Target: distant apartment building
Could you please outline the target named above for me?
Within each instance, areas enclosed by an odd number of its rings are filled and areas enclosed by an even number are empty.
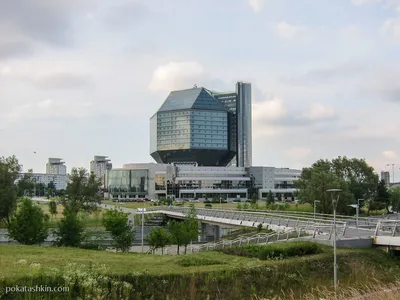
[[[384,180],[386,184],[386,186],[389,186],[390,184],[390,172],[388,171],[381,171],[381,180]]]
[[[65,175],[67,174],[67,170],[65,165],[65,161],[64,163],[61,158],[49,158],[47,163],[46,164],[46,174]]]
[[[110,158],[109,160],[107,156],[94,156],[94,158],[90,163],[90,172],[92,172],[100,179],[101,179],[103,189],[105,186],[106,188],[106,175],[108,170],[109,172],[112,168],[112,163],[110,163]]]
[[[68,180],[68,175],[66,174],[50,174],[38,173],[34,173],[32,174],[34,183],[41,183],[43,184],[47,187],[50,182],[53,182],[56,189],[57,190],[65,190],[67,186]],[[21,173],[19,176],[20,180],[24,177],[26,173]]]

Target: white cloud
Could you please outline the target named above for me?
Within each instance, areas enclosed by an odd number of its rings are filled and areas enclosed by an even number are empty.
[[[274,121],[278,120],[282,118],[286,115],[286,111],[283,100],[279,98],[274,98],[274,99],[267,101],[253,103],[252,108],[253,130],[253,134],[255,138],[259,138],[277,136],[283,133],[284,129],[280,126],[274,125],[269,121]]]
[[[289,24],[284,21],[280,21],[282,22],[277,23],[275,27],[275,31],[278,36],[285,39],[292,39],[299,36],[306,34],[308,32],[308,28],[304,26],[297,26]]]
[[[315,120],[328,119],[332,118],[336,116],[336,112],[335,111],[332,107],[323,105],[318,103],[316,103],[311,106],[310,111],[305,114],[305,117],[311,120]]]
[[[399,157],[395,151],[391,150],[385,150],[387,151],[383,151],[382,154],[385,158],[392,159],[397,159],[395,160],[399,159]]]
[[[10,67],[7,66],[3,67],[0,71],[0,76],[5,76],[9,74],[10,74],[11,71]]]
[[[310,148],[304,147],[294,147],[287,149],[284,151],[286,155],[292,159],[296,160],[300,160],[305,158],[310,155],[312,151]]]
[[[396,18],[398,19],[389,19],[384,22],[381,28],[381,32],[391,37],[395,40],[400,41],[400,18]]]
[[[152,79],[149,85],[149,89],[155,91],[162,91],[162,92],[185,88],[192,86],[200,83],[197,81],[200,81],[206,77],[204,69],[202,65],[195,61],[189,62],[170,62],[167,64],[157,67],[153,73]]]
[[[339,30],[339,35],[343,37],[350,37],[348,38],[360,37],[362,34],[363,33],[361,28],[359,26],[355,25],[349,25],[344,27]]]
[[[256,13],[260,12],[263,9],[264,5],[264,0],[248,0],[248,3],[253,11]]]
[[[257,103],[253,103],[252,108],[252,116],[254,121],[275,120],[277,120],[281,118],[286,115],[286,109],[285,109],[283,100],[278,98],[269,101],[265,101]]]
[[[351,2],[352,4],[357,6],[369,4],[375,4],[380,3],[383,1],[381,0],[351,0]]]
[[[15,106],[7,113],[0,115],[1,123],[3,129],[14,123],[34,119],[50,118],[65,117],[77,117],[75,118],[85,117],[89,115],[91,111],[92,104],[89,102],[67,101],[55,101],[51,99],[47,99],[42,101],[31,104],[26,104]]]

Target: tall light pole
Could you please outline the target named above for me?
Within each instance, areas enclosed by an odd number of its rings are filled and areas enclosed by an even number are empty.
[[[142,224],[141,233],[141,241],[142,253],[144,253],[144,208],[142,208],[142,222],[141,226]]]
[[[356,215],[356,228],[358,228],[359,224],[359,215],[360,205],[360,201],[364,201],[364,199],[359,199],[357,200]]]
[[[337,260],[336,241],[337,237],[336,226],[336,210],[340,195],[340,194],[342,190],[340,189],[330,189],[326,191],[331,194],[333,207],[334,213],[334,225],[333,223],[334,229],[334,288],[336,293],[337,287],[337,268],[338,268],[337,264]]]
[[[314,200],[314,222],[316,218],[316,203],[320,202],[320,200]]]

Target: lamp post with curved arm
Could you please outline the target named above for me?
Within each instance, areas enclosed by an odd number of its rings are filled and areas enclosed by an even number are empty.
[[[333,207],[334,217],[334,222],[333,226],[334,232],[334,288],[336,293],[337,287],[337,267],[338,269],[337,260],[336,241],[337,237],[336,226],[336,212],[337,204],[339,200],[340,194],[342,190],[340,189],[328,189],[327,192],[331,194]]]

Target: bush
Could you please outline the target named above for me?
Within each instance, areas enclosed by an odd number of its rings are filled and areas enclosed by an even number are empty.
[[[73,211],[66,207],[63,212],[64,217],[60,220],[57,226],[58,227],[56,233],[57,237],[56,244],[59,246],[67,246],[78,247],[82,242],[84,237],[83,232],[84,234],[84,223],[78,215]]]
[[[10,224],[9,231],[10,237],[18,242],[22,244],[30,245],[35,244],[40,244],[47,238],[48,234],[48,224],[49,216],[43,212],[42,208],[38,205],[34,203],[31,199],[27,198],[23,198],[20,203],[16,212]]]
[[[307,242],[297,242],[293,243],[276,244],[262,245],[246,245],[241,247],[237,247],[225,248],[218,250],[226,254],[249,257],[254,257],[262,260],[283,259],[291,257],[302,256],[321,253],[323,252],[322,248],[319,244]]]
[[[191,256],[185,256],[177,262],[178,265],[186,267],[193,266],[202,266],[213,265],[224,264],[226,263],[218,260],[201,257]]]
[[[86,244],[81,244],[78,248],[90,250],[99,250],[103,251],[108,247],[106,246],[94,243],[84,243]]]
[[[206,203],[205,206],[205,208],[212,208],[212,204],[208,203]]]

